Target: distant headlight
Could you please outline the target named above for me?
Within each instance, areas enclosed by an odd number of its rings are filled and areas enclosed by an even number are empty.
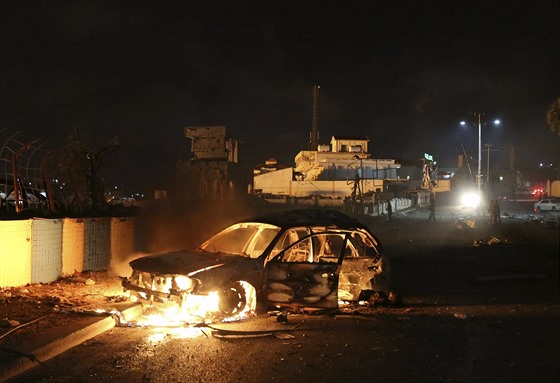
[[[463,206],[468,207],[474,208],[478,206],[480,203],[480,197],[478,193],[474,192],[467,192],[462,195],[462,202]]]

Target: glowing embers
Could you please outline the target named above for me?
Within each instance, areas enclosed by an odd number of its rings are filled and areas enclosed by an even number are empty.
[[[144,306],[144,315],[136,321],[137,326],[165,327],[177,327],[182,326],[186,323],[211,323],[220,320],[220,313],[218,307],[218,295],[215,291],[206,295],[182,294],[182,300],[179,302],[170,301],[164,304],[151,305],[145,301]]]
[[[219,315],[219,297],[217,292],[211,292],[207,295],[183,294],[183,299],[181,304],[180,315],[188,319],[189,323],[195,322],[198,323],[212,323]]]
[[[151,345],[155,345],[171,339],[191,339],[206,335],[203,328],[198,327],[186,326],[181,327],[169,328],[168,327],[162,328],[154,328],[150,329],[150,333],[147,339]]]

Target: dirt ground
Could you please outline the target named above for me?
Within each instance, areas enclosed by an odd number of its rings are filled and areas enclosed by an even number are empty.
[[[31,349],[41,341],[41,336],[49,328],[57,327],[72,326],[91,308],[107,303],[124,301],[124,297],[119,277],[109,272],[83,272],[62,278],[52,283],[38,284],[29,284],[25,286],[0,288],[0,358],[3,352],[8,352],[14,345],[18,345],[17,350],[24,348]]]

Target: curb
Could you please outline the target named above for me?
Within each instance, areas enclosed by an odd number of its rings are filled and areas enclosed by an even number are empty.
[[[42,363],[47,361],[80,344],[113,328],[120,322],[120,318],[116,315],[112,315],[104,318],[72,333],[57,339],[43,346],[36,349],[30,353],[36,360],[32,360],[28,358],[20,357],[9,362],[0,373],[0,383],[12,378]],[[119,312],[122,318],[126,321],[142,314],[142,304],[137,304]]]

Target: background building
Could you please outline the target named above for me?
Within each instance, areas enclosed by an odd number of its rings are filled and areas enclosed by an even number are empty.
[[[331,140],[329,145],[318,145],[317,150],[300,151],[295,158],[295,168],[282,168],[272,171],[265,167],[255,170],[253,181],[253,193],[273,197],[294,197],[299,198],[312,197],[335,200],[339,200],[338,204],[342,204],[345,198],[370,193],[383,192],[385,183],[392,180],[397,180],[397,169],[401,166],[392,159],[375,159],[367,152],[369,139],[365,137],[332,136]]]
[[[185,136],[191,139],[191,159],[177,162],[176,185],[175,199],[177,202],[229,200],[233,199],[240,193],[246,193],[247,180],[239,174],[238,163],[238,147],[239,141],[228,137],[225,126],[190,126],[184,128]]]

